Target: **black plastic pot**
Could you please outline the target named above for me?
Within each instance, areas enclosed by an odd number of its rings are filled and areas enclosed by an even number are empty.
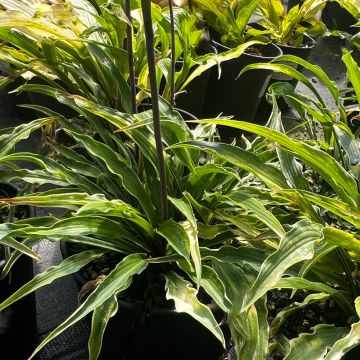
[[[288,2],[287,11],[288,11],[293,7],[297,5],[301,6],[302,5],[302,1],[300,0],[288,0]]]
[[[2,357],[6,354],[11,355],[11,359],[26,359],[31,354],[35,347],[37,339],[35,294],[33,293],[18,301],[0,313],[0,345]],[[0,302],[3,301],[22,286],[33,278],[33,272],[32,259],[24,254],[15,264],[11,271],[11,275],[6,277],[0,281]],[[9,184],[0,184],[0,197],[14,197],[17,193],[17,188]],[[33,216],[33,210],[28,206],[21,206],[24,212],[25,216]],[[0,257],[0,271],[5,264]]]
[[[180,93],[176,98],[175,102],[177,107],[178,108],[192,114],[198,118],[202,118],[203,116],[206,97],[209,79],[211,71],[210,68],[203,73],[199,76],[194,79],[186,88],[184,92]]]
[[[198,118],[202,118],[205,102],[209,78],[211,71],[212,70],[208,69],[199,76],[193,79],[183,92],[176,95],[175,104],[177,108]],[[207,42],[202,42],[198,47],[196,51],[198,55],[205,55],[211,53],[217,53],[216,48]],[[178,61],[176,64],[176,71],[179,71],[183,65],[183,61]],[[164,86],[163,81],[160,85],[160,94]],[[189,75],[198,67],[194,66],[191,70]]]
[[[276,44],[282,51],[284,55],[291,55],[299,57],[307,61],[309,57],[316,45],[316,43],[314,39],[304,34],[303,46],[299,47],[296,47],[288,45],[282,44]],[[281,73],[274,73],[271,77],[270,84],[279,81],[286,81],[295,87],[297,84],[297,80],[289,76],[285,75]],[[289,63],[286,65],[290,65],[294,68],[301,72],[303,68],[300,66],[293,63]]]
[[[276,44],[282,51],[284,55],[291,55],[299,57],[307,61],[316,45],[316,43],[314,39],[304,34],[304,39],[302,47],[296,47],[288,45],[280,44]],[[281,81],[285,81],[292,85],[294,88],[298,85],[298,81],[290,76],[280,73],[273,73],[269,82],[269,86],[276,82]],[[265,96],[260,106],[260,111],[266,112],[268,117],[271,111],[271,106],[267,104]],[[279,98],[278,101],[278,105],[280,110],[285,110],[287,107],[287,105],[283,98]],[[297,70],[301,72],[303,68],[302,66],[291,63],[286,63]]]
[[[348,11],[341,7],[338,3],[334,2],[328,2],[323,9],[322,18],[323,21],[329,30],[338,30],[350,33],[351,34],[356,34],[359,30],[359,28],[353,26],[357,21]]]
[[[224,351],[219,341],[204,327],[190,316],[184,313],[178,313],[172,310],[168,310],[155,308],[148,313],[143,309],[139,309],[134,305],[126,303],[120,301],[117,314],[110,321],[104,337],[103,345],[100,360],[118,359],[137,360],[149,359],[166,360],[171,359],[173,360],[196,359],[218,360]]]
[[[122,301],[118,301],[118,310],[115,316],[110,319],[104,335],[101,352],[99,360],[142,360],[146,359],[169,360],[196,360],[200,359],[213,360],[219,360],[225,351],[218,340],[203,326],[189,315],[171,310],[153,307],[149,309]],[[74,273],[74,279],[80,289],[86,282],[85,278],[79,273]],[[69,257],[68,243],[60,242],[60,248],[64,258]],[[92,321],[89,315],[88,322]]]
[[[3,89],[0,91],[1,105],[3,108],[11,114],[18,116],[27,120],[32,120],[36,118],[36,114],[33,110],[20,107],[19,105],[27,104],[31,103],[28,92],[24,91],[21,92],[11,93],[12,91],[25,84],[25,80],[21,77],[19,77],[9,84]],[[6,76],[7,74],[0,71],[0,75]]]
[[[235,119],[246,121],[252,121],[261,100],[267,88],[271,75],[271,71],[265,70],[253,70],[246,73],[237,79],[240,72],[246,65],[263,62],[268,62],[281,55],[281,51],[275,44],[268,44],[257,47],[262,56],[249,53],[245,53],[238,58],[221,63],[221,76],[218,80],[218,71],[217,67],[213,67],[210,75],[204,111],[204,117],[215,117],[221,113],[224,115],[234,115]],[[216,42],[215,43],[219,53],[230,49]]]

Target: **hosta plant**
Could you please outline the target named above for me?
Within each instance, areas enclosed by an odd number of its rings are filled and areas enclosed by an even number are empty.
[[[82,250],[40,274],[0,304],[0,311],[37,289],[62,277],[76,272],[94,261],[105,261],[110,257],[116,265],[102,275],[77,309],[38,345],[31,357],[54,338],[81,319],[92,313],[93,320],[89,345],[90,360],[98,357],[107,321],[115,312],[117,302],[125,299],[144,308],[173,305],[175,311],[187,313],[206,327],[223,346],[234,346],[238,359],[265,359],[275,355],[292,360],[301,350],[301,356],[307,357],[315,353],[318,359],[338,359],[359,343],[358,294],[357,264],[360,256],[357,235],[359,224],[357,178],[331,153],[319,148],[316,144],[293,140],[284,133],[275,101],[272,115],[267,127],[225,119],[206,120],[192,131],[166,100],[161,99],[158,107],[155,73],[155,57],[149,57],[153,109],[136,114],[121,111],[95,98],[45,85],[25,85],[20,90],[44,93],[71,108],[79,115],[69,118],[45,108],[38,108],[44,113],[44,117],[12,129],[3,129],[0,134],[0,181],[24,181],[33,191],[21,196],[0,198],[2,206],[30,205],[47,208],[58,207],[66,210],[62,216],[47,216],[7,222],[0,225],[0,241],[11,246],[12,238],[26,245],[32,245],[44,239],[80,244]],[[339,324],[318,324],[307,334],[285,334],[283,325],[290,315],[313,304],[329,304],[330,299],[343,319]],[[59,127],[71,140],[68,147],[60,142],[45,130],[43,151],[29,153],[14,151],[15,145],[26,139],[37,129]],[[215,125],[219,123],[252,132],[260,136],[244,147],[214,141]],[[294,294],[299,290],[306,295],[284,307],[270,320],[268,311],[269,301],[278,294],[277,288],[290,299],[289,291]],[[309,179],[302,171],[303,167],[318,175],[328,187],[329,194],[322,196],[315,192]],[[12,246],[13,250],[2,272],[4,277],[21,255],[17,247]],[[223,313],[232,338],[226,338],[213,310]],[[143,22],[149,30],[149,12]],[[147,54],[154,50],[152,44],[147,43]],[[154,291],[145,291],[144,282]],[[149,8],[147,0],[141,2]]]
[[[288,276],[277,278],[277,271],[282,267],[278,265],[270,272],[266,271],[272,260],[281,254],[284,242],[280,239],[280,248],[262,262],[256,280],[247,292],[255,294],[263,280],[266,284],[268,299],[268,310],[274,314],[268,317],[270,323],[268,356],[290,359],[302,358],[316,353],[316,359],[341,359],[346,353],[359,344],[359,284],[357,271],[359,260],[359,203],[358,178],[353,169],[349,170],[333,157],[333,153],[325,147],[321,149],[318,143],[295,140],[285,134],[279,112],[273,95],[274,111],[267,127],[231,120],[204,120],[200,123],[224,125],[254,133],[259,136],[247,147],[259,156],[264,157],[264,150],[267,149],[266,158],[280,169],[286,180],[286,186],[272,187],[273,194],[285,196],[289,203],[283,209],[287,215],[294,214],[294,220],[302,218],[298,225],[308,221],[321,232],[321,239],[317,239],[311,246],[311,254],[306,255],[302,241],[297,240],[291,255],[299,251],[303,257],[296,265],[287,270]],[[321,314],[330,316],[316,322],[319,310],[310,305],[324,300],[323,286],[328,286],[355,304],[350,311],[348,305],[338,303],[341,308],[332,310],[328,308]],[[300,321],[294,331],[291,326],[294,321]],[[312,325],[301,334],[305,323]],[[291,297],[285,293],[284,289],[291,289]],[[195,147],[191,142],[180,147]],[[274,306],[284,307],[279,311],[273,311]],[[350,317],[339,315],[342,311]],[[273,293],[272,288],[282,289]],[[306,317],[306,311],[313,315]],[[346,151],[341,149],[345,158]],[[301,296],[303,289],[308,290]],[[249,293],[244,298],[246,303]],[[285,300],[293,297],[293,301]],[[348,327],[352,323],[350,332]],[[308,239],[308,234],[303,236]],[[272,286],[272,281],[277,284]],[[298,295],[300,300],[295,300]]]
[[[280,44],[299,47],[304,46],[308,46],[308,39],[304,38],[304,34],[313,35],[318,35],[326,31],[326,27],[321,21],[321,12],[327,1],[311,0],[306,0],[299,5],[293,7],[287,11],[280,0],[260,0],[256,13],[260,16],[258,23],[263,28],[260,30],[250,30],[256,35]]]
[[[107,274],[79,308],[41,343],[34,353],[78,320],[93,312],[92,333],[89,349],[93,360],[98,355],[104,328],[96,313],[109,309],[142,277],[163,285],[163,290],[144,299],[159,306],[168,299],[174,300],[176,311],[185,311],[202,323],[224,344],[224,336],[212,313],[214,306],[224,312],[231,334],[230,344],[235,346],[238,359],[250,358],[262,360],[274,352],[291,359],[303,346],[303,342],[310,338],[309,354],[316,350],[320,359],[335,359],[357,345],[359,329],[358,316],[353,305],[358,289],[356,267],[359,256],[356,234],[358,226],[357,206],[360,197],[356,185],[356,179],[330,155],[310,144],[293,140],[282,132],[276,107],[268,127],[230,120],[221,120],[223,124],[251,131],[261,136],[248,145],[247,150],[237,146],[211,141],[212,125],[220,120],[206,121],[191,132],[178,114],[163,100],[160,104],[164,142],[167,146],[165,158],[169,210],[167,219],[162,218],[156,160],[151,121],[151,111],[135,115],[129,115],[58,90],[47,88],[47,92],[72,108],[81,115],[81,124],[56,114],[2,133],[1,142],[1,181],[20,180],[41,187],[34,193],[14,198],[1,198],[1,204],[30,204],[43,207],[59,207],[67,210],[64,216],[32,218],[0,225],[2,239],[16,238],[35,243],[44,239],[84,244],[88,248],[40,274],[0,305],[2,310],[22,297],[57,278],[75,272],[93,260],[111,254],[119,259],[118,265]],[[282,332],[282,325],[290,315],[311,304],[327,302],[331,298],[344,320],[340,325],[318,324],[309,333],[289,341]],[[13,146],[38,128],[49,122],[57,122],[76,144],[68,148],[47,138],[50,154],[12,153]],[[307,290],[308,296],[284,309],[268,324],[267,295],[273,297],[274,289]],[[323,178],[332,191],[329,197],[314,194],[306,178],[301,172],[301,163],[312,169]],[[136,161],[132,144],[121,142],[117,129],[122,129],[139,147],[145,156],[141,167]],[[20,254],[15,249],[3,273],[7,273]],[[104,120],[104,130],[93,129],[94,116]],[[35,164],[36,169],[17,166],[19,160]],[[53,190],[42,191],[43,184],[57,185]],[[333,215],[323,219],[320,208],[328,211]],[[198,295],[204,291],[211,298],[211,303]],[[349,329],[346,319],[355,323]]]
[[[2,0],[0,12],[0,60],[12,65],[3,69],[8,75],[1,78],[1,86],[5,86],[21,75],[26,81],[36,76],[45,84],[83,96],[122,111],[131,112],[131,93],[128,83],[129,77],[128,54],[124,44],[127,37],[126,28],[130,22],[125,13],[125,0],[117,2],[91,1],[86,0],[76,1],[67,1],[63,4],[35,1],[31,3],[26,1]],[[193,16],[185,9],[176,8],[174,14],[175,18],[176,60],[180,60],[175,79],[176,91],[185,82],[191,69],[197,65],[205,63],[212,57],[212,51],[205,47],[201,48],[203,53],[210,53],[206,56],[198,56],[202,32],[196,28]],[[171,51],[170,21],[168,10],[153,4],[152,7],[158,80],[165,79],[165,85],[162,90],[163,96],[169,100],[171,65],[169,55]],[[135,77],[139,89],[149,90],[147,59],[145,43],[144,25],[139,1],[131,1],[132,32]],[[138,94],[137,105],[147,97],[146,91]]]
[[[358,118],[357,114],[359,110],[360,98],[360,88],[359,83],[360,69],[350,51],[344,50],[342,60],[347,70],[347,77],[349,81],[345,88],[342,88],[332,81],[323,69],[304,60],[295,56],[287,55],[282,56],[270,63],[265,63],[250,65],[241,72],[251,71],[253,69],[266,69],[281,72],[301,82],[309,89],[311,96],[307,96],[295,91],[291,85],[285,83],[279,82],[272,85],[272,89],[277,97],[282,96],[289,105],[296,110],[303,122],[308,135],[310,139],[317,141],[320,147],[329,153],[342,163],[344,167],[355,172],[360,157],[359,153],[357,136],[358,122]],[[308,78],[293,67],[299,65],[305,68],[321,81],[331,95],[331,99],[334,105],[332,111],[326,104],[325,100]],[[316,132],[317,125],[322,128],[320,134]]]
[[[259,4],[260,0],[232,0],[234,1],[222,0],[209,1],[203,0],[191,0],[190,4],[193,10],[199,17],[202,21],[206,21],[209,27],[221,37],[222,44],[231,48],[244,43],[249,40],[250,36],[246,33],[246,27],[258,4]]]

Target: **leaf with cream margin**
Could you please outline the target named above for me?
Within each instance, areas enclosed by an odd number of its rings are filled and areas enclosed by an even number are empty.
[[[205,305],[200,302],[197,298],[197,290],[192,287],[191,283],[185,280],[174,272],[170,272],[165,275],[166,283],[166,298],[169,300],[174,300],[176,311],[187,313],[199,322],[209,330],[221,343],[225,348],[225,339],[221,329],[210,309]]]
[[[314,251],[314,242],[322,238],[321,227],[320,225],[311,223],[306,220],[301,220],[293,226],[291,230],[285,234],[283,238],[281,239],[279,248],[266,259],[261,267],[257,278],[249,290],[245,297],[242,310],[244,310],[250,307],[278,282],[286,270],[295,264],[304,260],[312,258]]]

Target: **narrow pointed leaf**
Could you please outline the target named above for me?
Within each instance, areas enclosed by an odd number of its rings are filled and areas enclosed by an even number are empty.
[[[96,308],[93,312],[91,328],[91,332],[88,343],[89,353],[89,360],[97,360],[100,354],[104,332],[108,323],[109,319],[115,315],[118,309],[118,304],[116,294],[108,299],[102,304]]]
[[[145,258],[142,254],[132,254],[123,259],[116,267],[103,281],[88,297],[84,303],[69,317],[46,337],[35,350],[29,359],[31,359],[48,343],[68,328],[83,318],[92,311],[102,304],[116,293],[123,291],[130,285],[133,275],[141,273],[146,268],[147,264]]]
[[[4,309],[20,299],[40,288],[46,285],[50,284],[57,279],[74,273],[78,271],[83,267],[88,264],[92,261],[102,256],[105,252],[98,250],[89,250],[73,255],[66,259],[58,265],[52,266],[36,276],[4,301],[4,302],[0,304],[0,310]]]
[[[279,220],[267,209],[265,207],[261,202],[253,198],[246,194],[241,193],[240,191],[237,191],[229,194],[229,198],[235,202],[235,203],[248,211],[252,212],[258,219],[264,223],[280,237],[282,237],[285,233],[285,231]]]
[[[306,353],[306,360],[322,360],[327,358],[325,356],[327,352],[328,347],[330,347],[340,338],[346,333],[348,329],[343,327],[338,328],[333,325],[321,324],[312,328],[313,332],[309,334],[307,333],[303,333],[297,338],[290,340],[290,351],[284,360],[303,360]]]
[[[182,225],[170,219],[160,225],[156,232],[163,236],[179,255],[183,256],[190,264],[190,241],[188,235],[186,231]]]
[[[304,142],[293,140],[290,137],[275,130],[256,124],[233,120],[218,120],[212,119],[210,120],[200,120],[195,122],[202,123],[209,123],[227,126],[252,132],[275,142],[285,150],[292,152],[295,156],[309,165],[312,169],[320,174],[324,179],[342,199],[350,205],[356,204],[360,202],[360,196],[357,189],[357,185],[355,179],[330,155],[323,151],[309,145]],[[289,186],[283,186],[284,189]]]
[[[186,147],[195,148],[212,154],[228,162],[254,174],[260,178],[267,185],[272,188],[287,188],[288,186],[285,178],[279,170],[273,166],[267,164],[252,153],[231,145],[219,143],[200,141],[190,141],[175,145],[169,148]],[[222,121],[226,125],[229,121],[221,120],[218,121],[214,120],[214,123],[222,124]],[[201,120],[199,122],[207,123],[207,120]],[[209,122],[213,122],[211,119]],[[237,121],[233,122],[237,124]]]
[[[251,287],[244,302],[243,309],[247,308],[253,304],[279,281],[281,277],[288,268],[301,261],[312,258],[313,254],[314,242],[322,238],[321,227],[316,224],[312,224],[305,220],[302,220],[295,224],[292,228],[280,241],[280,245],[278,249],[266,259],[261,267],[260,272],[255,282]]]
[[[199,301],[196,296],[198,291],[188,282],[173,272],[170,272],[165,275],[166,281],[166,295],[167,299],[175,300],[175,307],[177,312],[184,312],[190,315],[208,329],[221,343],[225,348],[225,339],[220,327],[210,309]]]

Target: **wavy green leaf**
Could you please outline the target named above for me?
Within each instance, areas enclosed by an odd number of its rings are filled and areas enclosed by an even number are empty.
[[[199,245],[197,222],[191,204],[188,199],[184,197],[180,199],[169,197],[169,199],[187,219],[187,221],[182,221],[182,226],[185,230],[189,239],[190,251],[191,258],[193,262],[196,274],[196,282],[198,286],[200,286],[202,267],[202,263]]]
[[[58,265],[52,266],[36,276],[34,278],[24,285],[13,294],[0,304],[0,310],[2,310],[24,297],[38,289],[46,285],[50,284],[57,279],[77,272],[83,267],[88,264],[92,261],[102,256],[104,252],[100,250],[89,250],[71,256],[66,259]]]
[[[235,204],[253,213],[255,217],[268,226],[272,230],[280,237],[281,237],[285,234],[285,230],[279,220],[259,201],[245,194],[240,191],[236,191],[229,194],[228,198],[235,202]]]
[[[96,308],[93,312],[91,328],[91,332],[88,343],[89,355],[89,360],[97,360],[100,354],[104,332],[108,323],[109,319],[115,315],[118,309],[118,304],[116,294],[108,299],[102,304]]]
[[[171,148],[186,147],[198,149],[212,154],[230,163],[255,174],[271,188],[287,188],[288,186],[285,178],[282,174],[276,167],[267,164],[252,153],[231,145],[219,143],[200,141],[189,141],[169,147]],[[204,123],[209,122],[221,124],[224,120],[208,120],[199,121]],[[227,121],[223,124],[227,125]]]
[[[313,332],[309,334],[307,333],[303,333],[297,338],[290,340],[290,351],[284,360],[303,360],[305,355],[307,360],[322,360],[328,358],[326,357],[327,349],[330,347],[340,338],[346,333],[348,329],[343,327],[338,328],[333,325],[321,324],[312,328]]]
[[[323,360],[341,360],[345,354],[353,348],[360,344],[360,321],[359,321],[351,325],[351,329],[349,333],[345,336],[337,341]],[[358,316],[360,316],[360,297],[355,298],[355,305],[356,311]]]
[[[68,328],[83,318],[92,311],[101,305],[115,294],[123,291],[130,285],[133,275],[141,273],[147,266],[145,256],[141,254],[133,254],[124,258],[115,268],[88,297],[82,305],[69,317],[46,337],[35,350],[29,359],[33,359],[36,354],[48,343]]]
[[[357,185],[355,179],[330,155],[325,152],[300,141],[296,141],[288,136],[277,131],[260,125],[234,120],[222,120],[211,119],[209,120],[198,120],[197,123],[208,123],[222,125],[249,131],[273,141],[277,143],[284,149],[292,153],[301,160],[311,166],[314,171],[318,172],[333,189],[344,201],[353,206],[360,202],[360,196],[357,189]],[[283,189],[289,186],[282,186]]]
[[[174,221],[170,219],[160,225],[161,226],[157,229],[157,233],[164,237],[167,241],[174,249],[178,254],[182,256],[190,263],[190,241],[187,232],[181,224]]]
[[[198,291],[188,282],[173,272],[165,273],[166,283],[166,298],[169,300],[174,300],[175,306],[177,312],[184,312],[190,315],[208,329],[221,343],[225,348],[225,339],[220,327],[210,309],[199,301],[196,296]]]
[[[288,306],[283,308],[277,313],[275,317],[272,321],[270,327],[270,337],[274,336],[280,329],[281,327],[288,318],[290,316],[300,310],[314,303],[323,301],[327,299],[331,296],[326,293],[314,293],[316,294],[311,294],[306,297],[302,302],[293,302]]]
[[[305,220],[301,220],[293,226],[291,230],[285,234],[283,238],[281,239],[279,248],[265,260],[261,267],[260,271],[256,280],[249,290],[244,301],[243,308],[245,310],[253,304],[279,281],[281,277],[288,268],[297,263],[303,260],[309,259],[313,256],[314,246],[314,241],[322,239],[321,227],[317,224],[312,224]]]

